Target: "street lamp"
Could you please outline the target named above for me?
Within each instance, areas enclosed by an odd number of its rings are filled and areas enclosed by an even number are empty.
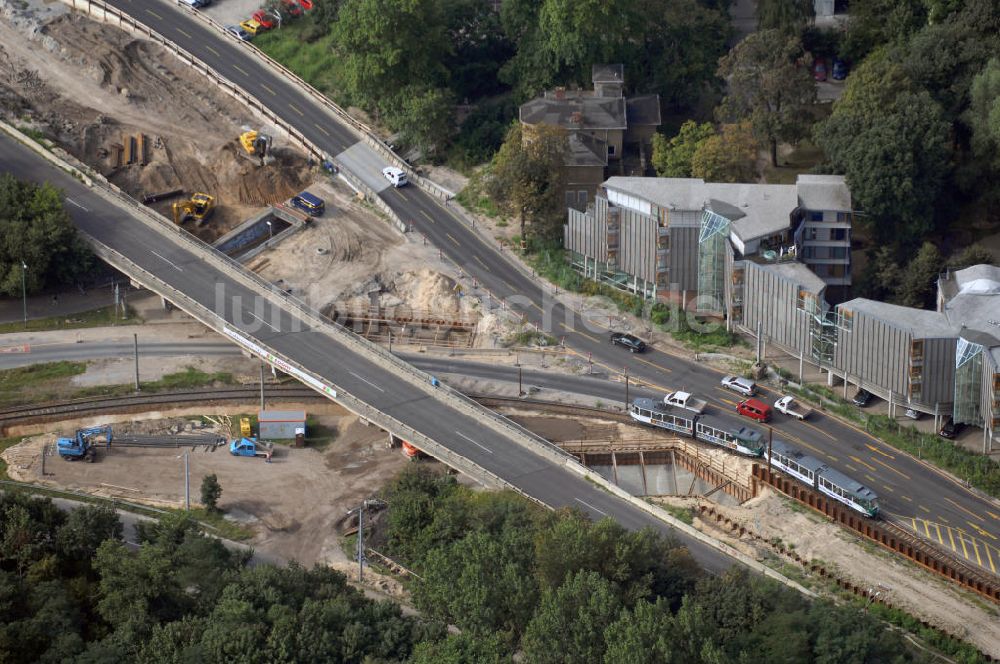
[[[27,327],[27,316],[26,293],[26,273],[27,267],[26,263],[22,259],[21,263],[22,269],[22,286],[23,308],[24,326],[26,330]]]
[[[273,238],[273,226],[271,221],[266,221],[267,226],[269,231],[269,242],[274,239]]]

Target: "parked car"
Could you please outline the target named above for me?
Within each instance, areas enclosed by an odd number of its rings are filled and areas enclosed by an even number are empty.
[[[844,80],[847,76],[849,68],[847,64],[843,59],[838,58],[833,61],[832,72],[832,79],[838,81]]]
[[[404,186],[409,182],[406,173],[401,168],[389,166],[383,169],[382,173],[391,184],[396,188]]]
[[[263,25],[255,19],[251,18],[240,23],[239,26],[247,33],[251,36],[255,36],[267,29]]]
[[[192,8],[199,9],[207,6],[211,4],[211,0],[177,0],[178,4],[182,6],[187,6]]]
[[[748,397],[756,395],[756,385],[754,381],[747,378],[729,375],[724,377],[721,381],[723,387]]]
[[[225,30],[236,37],[242,41],[250,41],[251,37],[249,33],[248,33],[240,27],[235,25],[226,25]]]
[[[817,58],[813,65],[812,71],[814,80],[822,82],[827,80],[827,69],[825,60],[821,58]]]
[[[904,413],[905,417],[914,420],[919,420],[921,416],[920,412],[912,408],[907,408]]]
[[[275,16],[266,9],[259,9],[252,13],[252,19],[254,20],[266,29],[273,29],[277,24]]]
[[[852,400],[854,404],[859,407],[865,407],[869,405],[874,397],[874,395],[865,389],[859,389]]]
[[[736,409],[738,414],[745,416],[760,422],[770,422],[772,415],[772,411],[771,407],[761,401],[751,398],[739,403]]]
[[[939,431],[940,436],[947,439],[953,439],[962,432],[965,427],[965,424],[954,422],[953,418],[949,417]]]
[[[646,345],[642,340],[635,336],[627,333],[616,332],[611,334],[610,338],[610,342],[614,345],[625,347],[634,353],[640,353],[645,351]]]
[[[294,0],[282,0],[282,8],[290,17],[298,17],[302,15],[302,7]]]
[[[307,191],[304,191],[290,200],[291,205],[305,212],[309,215],[315,217],[322,216],[325,210],[325,204],[324,200],[314,195]]]

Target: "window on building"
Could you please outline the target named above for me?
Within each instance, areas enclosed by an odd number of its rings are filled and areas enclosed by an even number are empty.
[[[613,144],[609,144],[607,147],[608,156],[611,157],[615,156],[616,152],[615,147]]]
[[[575,203],[575,193],[572,191],[565,191],[565,203],[567,207],[574,207]]]
[[[817,228],[806,228],[806,239],[814,241],[817,240]]]
[[[829,247],[829,258],[836,259],[843,259],[847,257],[847,247]]]
[[[849,239],[849,229],[831,229],[831,240],[840,241],[845,241]]]
[[[814,221],[819,222],[823,221],[823,213],[818,211],[809,211],[808,216],[808,221]]]
[[[851,221],[849,213],[843,212],[837,212],[837,221],[841,223],[847,223]]]
[[[588,192],[585,190],[581,190],[577,192],[577,199],[578,203],[581,208],[585,208],[588,202]]]
[[[827,272],[829,273],[825,276],[836,278],[840,278],[845,276],[845,266],[840,264],[835,264],[826,266],[828,268]]]

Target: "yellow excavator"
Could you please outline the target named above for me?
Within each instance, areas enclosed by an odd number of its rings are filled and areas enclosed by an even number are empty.
[[[270,151],[272,140],[271,136],[254,130],[247,130],[239,136],[239,142],[243,149],[246,156],[258,158],[262,166],[269,150]]]
[[[211,215],[214,210],[214,203],[215,199],[210,195],[198,192],[193,194],[190,199],[183,201],[173,203],[172,207],[174,223],[180,225],[189,219],[193,219],[199,224],[204,223]]]

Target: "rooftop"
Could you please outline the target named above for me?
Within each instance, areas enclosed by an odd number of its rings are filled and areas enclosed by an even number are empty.
[[[623,64],[596,64],[592,66],[592,83],[613,83],[615,82],[624,83],[624,73]]]
[[[520,122],[531,125],[546,124],[564,127],[570,129],[626,129],[626,100],[622,97],[597,97],[586,94],[567,92],[560,99],[558,95],[533,99],[520,107]]]
[[[804,264],[796,261],[780,262],[766,262],[758,260],[754,263],[764,270],[777,275],[786,280],[794,283],[811,293],[821,295],[826,287],[827,283]]]
[[[796,185],[800,205],[803,209],[819,211],[835,211],[848,212],[852,210],[851,194],[844,177],[840,175],[827,175],[799,174]]]
[[[952,337],[957,336],[957,329],[943,313],[891,304],[865,298],[856,298],[838,305],[839,309],[865,313],[870,316],[887,322],[906,331],[916,338],[929,338]]]
[[[950,273],[939,281],[939,289],[944,299],[942,313],[956,329],[962,329],[979,333],[976,343],[987,346],[1000,345],[1000,267],[980,264]],[[962,336],[969,338],[973,336],[965,332]],[[993,339],[992,344],[987,341]]]
[[[574,132],[569,134],[566,161],[566,166],[607,166],[607,146],[605,142],[591,136]]]

